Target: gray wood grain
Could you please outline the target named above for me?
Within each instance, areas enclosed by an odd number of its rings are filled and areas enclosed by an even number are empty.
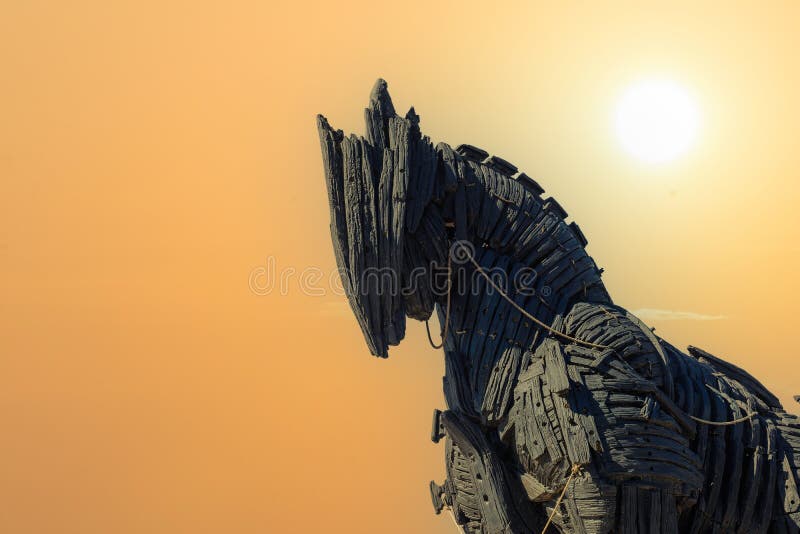
[[[377,80],[365,110],[366,136],[344,135],[320,115],[317,120],[330,213],[331,240],[347,297],[371,353],[384,358],[406,335],[406,317],[427,321],[435,311],[441,325],[450,316],[445,337],[443,390],[447,409],[434,411],[430,439],[444,443],[447,479],[428,485],[435,513],[450,508],[463,533],[537,533],[552,514],[551,533],[800,533],[800,419],[785,412],[776,396],[746,371],[704,350],[689,346],[688,355],[655,334],[649,326],[612,301],[583,231],[554,197],[543,199],[544,188],[506,159],[471,145],[434,144],[421,130],[421,119],[414,108],[399,117],[384,80]],[[501,296],[465,258],[447,262],[453,243],[469,247],[477,264],[505,289]],[[387,289],[386,282],[369,274],[377,272],[392,273],[396,287]],[[512,283],[521,272],[530,274],[524,287]],[[720,427],[706,422],[742,421]]]

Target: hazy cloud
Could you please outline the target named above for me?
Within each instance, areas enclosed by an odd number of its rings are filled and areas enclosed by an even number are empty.
[[[722,315],[709,315],[692,312],[683,311],[665,310],[649,308],[642,308],[637,310],[633,310],[631,313],[643,320],[659,321],[668,320],[680,320],[701,321],[720,320],[728,318]]]

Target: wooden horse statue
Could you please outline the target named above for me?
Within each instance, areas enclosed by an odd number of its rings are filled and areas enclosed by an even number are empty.
[[[701,349],[689,347],[686,354],[654,334],[642,321],[612,302],[594,260],[586,251],[586,237],[555,199],[543,197],[543,188],[509,162],[470,145],[434,144],[420,132],[419,118],[412,107],[404,117],[397,115],[384,81],[378,79],[365,112],[367,137],[347,136],[317,117],[331,212],[331,236],[349,302],[373,355],[383,357],[404,338],[406,317],[427,321],[435,309],[440,323],[446,372],[443,380],[447,411],[434,413],[432,440],[445,440],[447,479],[442,485],[430,483],[435,511],[449,510],[464,533],[523,533],[553,531],[564,533],[800,533],[800,497],[797,490],[800,461],[800,420],[785,412],[777,398],[748,373]]]

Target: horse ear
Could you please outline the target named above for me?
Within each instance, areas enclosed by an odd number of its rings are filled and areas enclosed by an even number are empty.
[[[370,144],[379,149],[379,154],[385,148],[389,146],[388,129],[390,119],[396,116],[395,109],[388,91],[388,85],[386,81],[379,78],[374,85],[371,92],[369,106],[365,109],[366,133],[366,137]]]
[[[388,90],[388,84],[383,78],[378,78],[373,87],[370,96],[370,106],[383,111],[383,115],[388,119],[390,117],[395,115],[395,110],[390,96]]]

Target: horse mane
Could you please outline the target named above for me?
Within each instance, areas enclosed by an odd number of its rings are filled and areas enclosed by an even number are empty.
[[[331,232],[338,266],[353,310],[372,354],[386,358],[389,345],[396,345],[405,335],[405,316],[427,321],[438,303],[444,304],[444,297],[428,283],[418,284],[405,294],[387,291],[368,278],[371,272],[387,270],[407,282],[410,273],[445,265],[452,241],[469,242],[488,263],[486,251],[512,259],[508,269],[524,267],[536,270],[538,299],[547,298],[549,311],[542,310],[543,320],[550,320],[580,300],[612,302],[600,279],[601,271],[586,251],[587,240],[577,223],[567,222],[568,214],[553,197],[542,197],[545,191],[535,180],[504,159],[469,144],[460,144],[454,149],[444,142],[435,145],[419,129],[420,120],[413,106],[403,118],[396,113],[385,81],[379,78],[371,93],[369,105],[365,110],[366,136],[346,135],[340,130],[334,130],[323,116],[317,116],[331,213]]]

